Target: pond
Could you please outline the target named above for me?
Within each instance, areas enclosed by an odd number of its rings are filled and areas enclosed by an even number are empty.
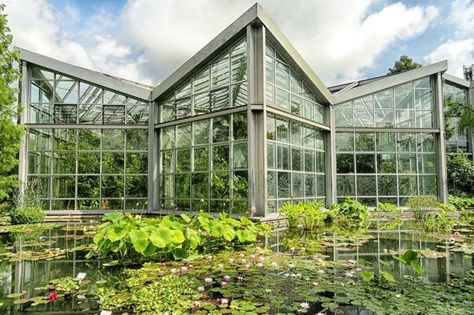
[[[0,314],[98,314],[101,310],[97,297],[89,295],[88,291],[99,283],[120,281],[119,276],[122,266],[106,266],[93,259],[86,259],[95,231],[94,224],[70,224],[68,225],[45,225],[41,228],[28,226],[15,228],[15,231],[3,231],[0,235]],[[359,267],[370,266],[371,270],[387,272],[400,279],[412,275],[413,271],[410,267],[396,260],[393,256],[400,256],[409,249],[416,250],[421,258],[420,263],[424,271],[423,276],[429,282],[433,283],[450,281],[464,278],[474,267],[474,234],[471,229],[462,228],[447,236],[428,234],[415,228],[413,222],[406,222],[401,225],[391,226],[382,221],[373,221],[367,230],[357,233],[347,233],[331,230],[325,230],[310,234],[300,230],[290,232],[283,230],[274,230],[265,238],[261,240],[261,244],[280,254],[291,263],[293,257],[312,257],[329,262],[342,262]],[[27,303],[20,303],[38,296],[47,296],[47,287],[51,280],[66,277],[76,278],[81,272],[86,274],[80,290],[70,298],[56,300],[51,303],[44,303],[40,300],[32,300]],[[327,307],[311,305],[307,307],[301,303],[304,307],[301,311],[312,315],[322,311],[328,314],[374,314],[360,306],[342,305],[334,312],[330,312]],[[295,309],[287,309],[284,313],[292,313]],[[296,274],[289,272],[289,280]],[[278,313],[275,309],[267,313]],[[269,295],[272,289],[266,289]]]

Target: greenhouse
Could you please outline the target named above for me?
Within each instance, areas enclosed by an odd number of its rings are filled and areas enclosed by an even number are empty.
[[[26,105],[20,120],[29,128],[21,149],[19,170],[23,192],[34,188],[45,210],[52,214],[97,214],[111,209],[155,213],[203,211],[241,215],[251,211],[256,217],[272,217],[284,203],[319,200],[328,206],[350,196],[369,207],[388,202],[402,207],[413,196],[434,196],[443,203],[447,202],[446,156],[461,149],[472,157],[473,138],[468,134],[445,138],[445,119],[455,123],[457,117],[445,116],[444,101],[450,99],[468,105],[474,101],[472,83],[446,74],[447,62],[440,62],[400,74],[383,76],[330,87],[326,87],[262,9],[258,5],[251,8],[155,88],[67,64],[21,48],[21,103]]]

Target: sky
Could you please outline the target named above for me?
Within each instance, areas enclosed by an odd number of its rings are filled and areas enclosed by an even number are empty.
[[[14,45],[73,64],[146,84],[155,85],[163,80],[256,2],[254,0],[37,0],[4,0]],[[386,74],[388,70],[401,55],[407,55],[424,65],[448,59],[448,73],[462,77],[462,65],[474,64],[474,0],[260,0],[260,4],[326,85],[332,85]]]

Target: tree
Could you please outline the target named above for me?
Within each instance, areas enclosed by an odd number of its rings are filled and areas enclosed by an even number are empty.
[[[386,74],[395,74],[400,73],[418,68],[422,66],[421,64],[417,63],[411,58],[406,55],[402,55],[399,60],[395,62],[393,68],[389,68],[389,72]]]
[[[473,196],[474,192],[474,162],[465,153],[459,152],[451,156],[448,156],[447,167],[449,193],[456,195],[462,195]]]
[[[448,109],[446,116],[451,117],[458,117],[456,127],[451,126],[447,126],[447,131],[449,131],[451,135],[456,132],[459,134],[464,134],[468,128],[472,128],[474,125],[474,108],[466,104],[454,101],[450,98],[445,100],[445,105]]]
[[[12,51],[10,48],[12,41],[12,36],[10,30],[7,25],[7,19],[4,13],[5,4],[0,5],[0,162],[0,202],[4,201],[8,198],[11,191],[18,185],[18,181],[17,177],[14,173],[18,162],[18,155],[21,138],[24,132],[24,128],[18,125],[15,121],[19,113],[19,107],[17,101],[18,89],[13,88],[13,84],[18,82],[19,74],[19,70],[17,66],[19,63],[19,56],[18,52]]]

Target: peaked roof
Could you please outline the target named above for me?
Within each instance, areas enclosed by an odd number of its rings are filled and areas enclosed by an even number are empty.
[[[333,97],[331,93],[279,29],[259,4],[255,4],[194,55],[157,86],[153,89],[151,99],[154,100],[170,91],[192,75],[194,71],[208,62],[218,54],[220,48],[233,39],[245,32],[247,25],[255,23],[261,23],[267,28],[267,36],[280,47],[276,47],[279,53],[294,67],[302,71],[300,74],[315,92],[323,103],[333,103]]]
[[[398,74],[384,76],[379,78],[364,80],[368,82],[359,86],[352,87],[349,85],[341,89],[336,93],[334,93],[334,103],[339,103],[363,96],[398,85],[440,72],[444,73],[447,69],[447,61],[446,60]]]
[[[99,72],[77,66],[48,57],[16,46],[15,49],[20,52],[20,59],[45,68],[82,80],[122,93],[148,101],[151,93],[152,87],[143,84],[120,78]]]

